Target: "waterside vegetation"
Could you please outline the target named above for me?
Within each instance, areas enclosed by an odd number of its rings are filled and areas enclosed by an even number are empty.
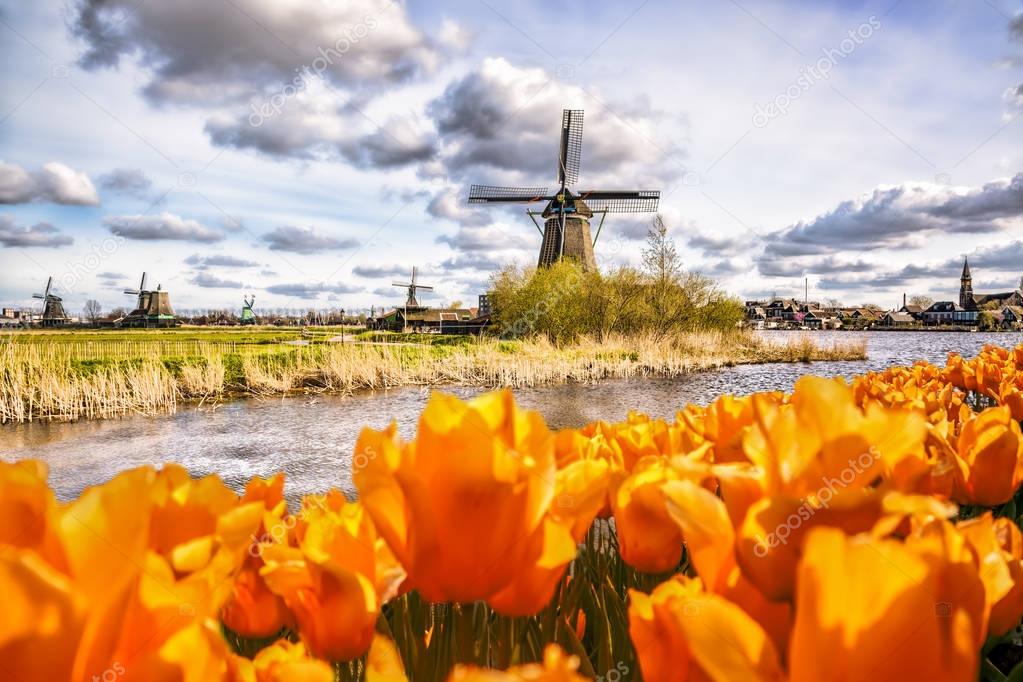
[[[866,350],[863,340],[822,347],[809,337],[778,339],[745,331],[709,331],[628,337],[609,335],[599,341],[585,336],[572,343],[554,344],[542,335],[517,340],[431,335],[390,335],[378,333],[349,337],[345,343],[320,340],[269,342],[258,333],[247,342],[227,341],[228,331],[215,341],[173,340],[174,331],[136,331],[130,339],[77,341],[77,334],[16,334],[0,345],[0,423],[98,418],[173,410],[184,402],[208,403],[240,396],[270,396],[323,391],[344,394],[361,390],[416,386],[461,385],[486,387],[546,385],[573,381],[592,382],[616,378],[677,376],[703,369],[750,363],[864,359]]]

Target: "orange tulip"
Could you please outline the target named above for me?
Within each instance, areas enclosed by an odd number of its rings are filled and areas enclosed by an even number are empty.
[[[471,666],[457,665],[448,677],[446,682],[585,682],[585,678],[577,672],[579,661],[576,656],[567,656],[557,645],[548,645],[544,652],[543,663],[530,663],[511,668],[506,671],[499,671]]]
[[[744,680],[762,681],[783,679],[779,656],[771,640],[760,625],[739,607],[726,599],[703,590],[701,581],[678,576],[661,584],[649,595],[630,590],[629,623],[630,636],[635,647],[643,679],[647,682],[684,682],[688,680],[713,680],[717,681]]]
[[[401,659],[392,641],[381,635],[377,635],[373,639],[366,662],[366,672],[365,676],[366,682],[408,682]]]
[[[562,572],[576,552],[573,537],[554,511],[557,483],[553,439],[539,414],[517,408],[510,391],[499,391],[465,402],[447,394],[434,393],[421,417],[415,442],[400,443],[393,427],[383,432],[365,429],[357,442],[355,458],[363,464],[353,474],[362,501],[380,533],[409,574],[409,584],[429,600],[467,602],[492,599],[499,594],[521,596],[529,590],[544,590],[531,598],[531,604],[547,604],[554,586],[549,576]],[[502,611],[510,607],[510,599],[499,600]],[[582,525],[575,517],[570,526]]]
[[[980,517],[958,524],[957,529],[976,550],[980,563],[980,575],[984,583],[990,615],[988,630],[992,636],[1004,635],[1018,625],[1023,614],[1023,538],[1017,525],[1008,518],[993,519],[990,512]]]
[[[737,605],[764,628],[778,652],[786,649],[791,624],[791,608],[787,602],[770,602],[742,573],[737,566],[735,554],[735,534],[725,503],[711,492],[688,480],[667,482],[663,488],[669,514],[682,531],[691,562],[707,591],[718,594]]]
[[[790,682],[800,682],[834,678],[835,671],[841,671],[843,679],[864,679],[880,682],[913,679],[976,680],[979,651],[983,635],[985,599],[984,586],[977,572],[975,557],[965,541],[946,521],[933,521],[903,543],[861,535],[851,537],[834,528],[814,528],[808,535],[799,569],[795,622],[789,656]]]
[[[146,467],[126,472],[104,484],[87,490],[73,503],[52,512],[53,543],[60,551],[39,553],[6,545],[0,552],[0,590],[14,606],[12,616],[17,627],[0,632],[0,647],[8,663],[5,671],[17,679],[66,679],[77,682],[123,668],[123,679],[152,679],[174,674],[185,680],[210,678],[223,668],[223,643],[211,620],[229,593],[231,576],[241,563],[248,537],[257,527],[260,511],[253,505],[235,506],[237,499],[215,479],[192,480],[177,466],[158,472]]]
[[[362,655],[370,645],[381,604],[393,595],[401,578],[386,563],[391,556],[378,539],[368,516],[358,503],[349,503],[337,510],[326,508],[310,518],[298,548],[271,544],[263,548],[264,567],[260,573],[270,590],[281,597],[297,621],[299,634],[310,651],[318,657],[333,661],[346,661]],[[389,581],[381,580],[388,575]]]
[[[1007,407],[993,407],[985,410],[964,424],[957,444],[959,475],[956,480],[953,498],[959,503],[992,506],[1003,504],[1010,500],[1023,479],[1023,434]]]
[[[55,538],[56,504],[52,491],[47,487],[47,466],[40,461],[26,460],[13,463],[0,462],[0,545],[34,549],[48,556],[55,563],[61,563],[60,550]]]
[[[224,682],[333,682],[335,675],[333,670],[327,663],[310,658],[303,643],[295,643],[282,639],[267,647],[261,649],[251,661],[237,656],[231,656],[228,663],[229,673]],[[368,678],[368,682],[372,682],[372,678]]]
[[[915,489],[930,471],[923,446],[928,424],[920,413],[869,404],[864,411],[855,404],[853,393],[844,381],[805,377],[798,381],[790,405],[780,405],[754,395],[755,424],[744,438],[745,452],[763,473],[764,497],[750,505],[739,529],[737,556],[743,572],[770,599],[787,599],[793,594],[796,566],[806,531],[816,525],[837,525],[852,533],[869,530],[879,517],[884,489]]]
[[[681,560],[683,548],[681,531],[669,515],[663,488],[664,483],[680,478],[678,472],[664,457],[648,456],[637,462],[631,474],[619,483],[612,496],[612,507],[622,560],[641,571],[655,573],[668,571],[676,568]]]
[[[251,538],[242,567],[233,582],[231,594],[222,610],[221,619],[228,628],[242,636],[256,638],[266,638],[280,631],[289,621],[289,615],[283,599],[268,588],[260,572],[264,565],[262,553],[265,545],[287,543],[289,530],[298,522],[292,517],[288,517],[283,494],[284,476],[280,474],[268,480],[256,478],[249,482],[241,503],[260,502],[263,507],[263,518],[255,535]]]

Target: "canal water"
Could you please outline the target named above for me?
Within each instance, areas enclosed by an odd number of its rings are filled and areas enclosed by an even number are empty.
[[[218,474],[230,487],[240,491],[249,478],[285,471],[287,496],[294,501],[302,495],[335,487],[353,494],[350,472],[351,452],[362,426],[381,428],[394,419],[404,437],[414,436],[416,421],[430,393],[421,388],[402,388],[340,396],[319,395],[259,400],[247,398],[213,407],[185,406],[173,414],[69,423],[37,423],[0,427],[0,459],[37,458],[49,463],[51,484],[60,500],[75,499],[85,487],[108,480],[120,470],[146,464],[181,463],[194,475]],[[735,366],[669,379],[614,380],[591,385],[572,384],[515,390],[518,403],[541,412],[552,428],[579,426],[596,419],[621,420],[631,408],[667,418],[688,403],[706,404],[724,393],[741,395],[764,390],[790,390],[800,375],[847,376],[923,359],[942,364],[952,350],[971,358],[986,342],[1010,347],[1023,342],[1023,333],[883,332],[818,332],[813,337],[821,344],[864,337],[869,345],[867,361]],[[444,390],[469,398],[481,389],[453,387]],[[778,337],[787,332],[764,332]]]

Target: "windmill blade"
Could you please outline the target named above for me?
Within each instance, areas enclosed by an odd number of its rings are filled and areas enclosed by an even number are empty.
[[[147,276],[148,275],[144,272],[143,272],[139,290],[142,291],[146,290]]]
[[[432,291],[434,288],[431,286],[421,285],[417,285],[415,286],[416,290],[421,290]]]
[[[49,296],[50,294],[52,283],[52,276],[47,279],[48,280],[45,291],[44,296]]]
[[[406,283],[392,282],[392,286],[403,287],[407,287],[411,286],[410,283]]]
[[[552,197],[547,196],[548,191],[546,187],[528,187],[524,188],[478,185],[473,184],[470,189],[468,204],[494,203],[505,202],[528,203],[548,200]]]
[[[42,294],[33,294],[31,298],[45,300],[46,296]]]
[[[561,143],[559,149],[558,174],[558,181],[560,186],[571,185],[577,182],[580,164],[583,127],[583,110],[564,110],[561,134]]]
[[[136,295],[136,296],[140,294],[140,291],[136,290],[123,290],[123,293],[129,295]]]
[[[659,201],[659,191],[609,191],[593,190],[579,193],[575,198],[581,200],[593,211],[605,211],[609,213],[620,213],[653,212],[657,210]]]

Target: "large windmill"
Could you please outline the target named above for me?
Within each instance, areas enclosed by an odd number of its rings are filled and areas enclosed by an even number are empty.
[[[417,291],[433,291],[433,286],[421,285],[417,283],[418,268],[413,266],[410,281],[408,282],[392,282],[392,286],[401,287],[407,289],[407,296],[405,306],[406,309],[411,308],[416,308],[420,307],[416,295]]]
[[[527,211],[543,237],[537,266],[546,267],[564,257],[571,257],[579,261],[584,269],[596,270],[593,248],[607,213],[655,212],[658,206],[659,190],[574,190],[570,189],[578,180],[581,152],[583,125],[583,110],[564,110],[562,124],[557,173],[558,189],[552,196],[546,187],[519,188],[471,185],[468,204],[548,202],[543,212]],[[602,214],[596,236],[591,240],[589,222],[595,212]],[[536,220],[535,215],[541,215],[545,221],[542,230]]]
[[[133,327],[162,327],[177,326],[178,322],[170,305],[169,298],[169,292],[163,291],[159,284],[155,290],[147,289],[147,275],[144,271],[138,289],[127,289],[123,291],[127,295],[132,295],[137,297],[136,307],[120,321],[120,326]]]
[[[32,294],[34,299],[43,300],[42,326],[61,326],[66,324],[69,320],[64,310],[62,303],[62,298],[52,293],[52,277],[49,277],[47,283],[44,293],[40,294]]]

